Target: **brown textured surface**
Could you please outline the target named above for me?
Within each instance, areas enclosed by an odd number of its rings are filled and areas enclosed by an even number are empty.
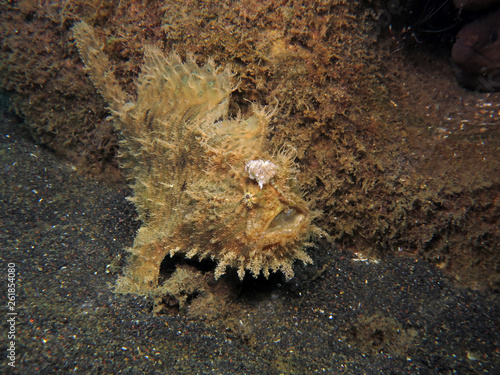
[[[83,19],[95,26],[115,64],[120,82],[132,94],[135,90],[133,81],[141,64],[142,48],[146,41],[157,42],[166,51],[176,50],[182,56],[193,52],[203,61],[210,55],[220,64],[231,64],[241,83],[238,91],[233,94],[232,113],[248,110],[247,98],[265,105],[275,98],[281,103],[270,141],[277,145],[287,141],[297,148],[302,172],[301,183],[307,187],[307,197],[325,212],[321,224],[343,247],[364,252],[418,254],[450,271],[461,280],[481,286],[498,287],[499,150],[498,99],[496,95],[478,95],[461,89],[454,81],[445,56],[429,50],[405,51],[404,47],[391,40],[377,40],[376,12],[357,2],[234,2],[230,3],[189,1],[179,5],[169,3],[160,9],[156,4],[122,1],[118,3],[97,2],[85,10],[79,2],[54,3],[48,8],[26,2],[6,3],[1,18],[6,37],[1,50],[3,88],[11,91],[14,107],[27,121],[34,134],[54,148],[67,142],[83,152],[73,159],[101,170],[108,168],[115,145],[110,130],[92,117],[104,118],[103,103],[93,91],[69,39],[69,28],[75,20]],[[60,63],[67,57],[69,68],[50,70],[52,62]],[[68,82],[82,84],[81,89],[73,90]],[[97,142],[93,132],[99,133],[105,142]],[[62,152],[71,155],[69,149],[62,146]],[[67,118],[71,118],[71,127],[65,126]],[[92,112],[78,112],[79,107]]]

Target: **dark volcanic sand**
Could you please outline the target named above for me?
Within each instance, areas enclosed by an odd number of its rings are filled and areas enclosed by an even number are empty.
[[[16,369],[9,368],[7,358],[7,311],[3,308],[0,372],[26,374],[86,373],[117,374],[309,374],[318,373],[341,374],[500,374],[500,298],[498,294],[456,288],[442,273],[424,262],[406,258],[386,260],[375,263],[357,259],[354,255],[324,246],[309,251],[316,263],[312,266],[295,266],[296,276],[290,283],[284,283],[278,275],[265,280],[243,282],[240,294],[220,319],[194,319],[186,310],[159,316],[152,314],[152,302],[146,298],[116,295],[109,289],[116,276],[106,272],[106,266],[131,243],[138,225],[133,208],[124,198],[131,193],[124,188],[110,186],[81,177],[71,168],[48,151],[34,144],[14,120],[2,116],[0,125],[1,195],[0,218],[1,261],[3,285],[7,284],[7,263],[15,263],[17,271],[16,311]],[[7,306],[7,295],[3,287],[2,306]]]

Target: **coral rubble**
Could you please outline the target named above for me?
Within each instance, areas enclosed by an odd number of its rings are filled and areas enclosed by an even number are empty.
[[[146,46],[143,65],[137,83],[137,99],[133,100],[120,87],[113,73],[113,68],[89,25],[83,22],[72,28],[82,59],[95,86],[108,103],[117,129],[121,135],[120,146],[122,168],[134,191],[133,200],[143,224],[136,237],[129,266],[124,275],[118,282],[117,291],[144,293],[157,286],[161,262],[166,256],[184,252],[187,257],[211,258],[217,261],[216,279],[225,273],[228,266],[237,268],[241,280],[248,269],[256,278],[261,272],[267,277],[270,271],[282,271],[288,279],[293,276],[292,263],[298,259],[308,264],[312,260],[303,250],[305,242],[311,233],[318,231],[311,223],[314,213],[301,195],[295,176],[297,169],[293,161],[295,154],[292,148],[282,147],[274,152],[269,152],[266,137],[271,111],[253,105],[253,115],[246,119],[228,117],[230,92],[235,88],[231,82],[232,74],[229,69],[219,69],[211,59],[203,66],[198,66],[191,56],[185,63],[176,53],[165,57],[158,47]]]

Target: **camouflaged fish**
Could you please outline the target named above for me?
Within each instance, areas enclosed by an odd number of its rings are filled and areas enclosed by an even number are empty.
[[[73,27],[73,31],[81,57],[92,81],[109,106],[115,126],[120,135],[120,155],[121,167],[133,190],[133,200],[143,224],[136,236],[127,268],[117,284],[117,292],[146,293],[157,287],[161,263],[165,257],[180,253],[189,258],[210,258],[216,261],[215,279],[227,272],[228,267],[234,267],[242,280],[247,270],[255,277],[262,273],[266,277],[272,272],[281,270],[288,280],[294,275],[291,264],[296,260],[311,264],[311,258],[303,251],[310,234],[320,232],[311,222],[316,213],[311,212],[309,203],[304,200],[295,177],[297,170],[294,148],[286,147],[270,152],[266,144],[266,135],[272,112],[252,105],[253,115],[247,119],[228,117],[230,94],[234,88],[231,70],[218,68],[210,58],[204,66],[198,66],[191,56],[184,63],[177,54],[164,55],[158,47],[148,46],[144,47],[144,61],[137,83],[137,99],[128,97],[116,80],[110,63],[90,26],[82,22]]]

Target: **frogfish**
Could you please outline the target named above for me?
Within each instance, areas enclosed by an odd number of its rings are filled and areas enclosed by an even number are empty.
[[[167,257],[182,253],[186,258],[212,259],[216,265],[213,272],[215,280],[234,268],[240,280],[247,274],[269,276],[270,272],[282,272],[287,280],[294,276],[292,265],[297,259],[306,264],[313,262],[305,250],[311,235],[322,233],[312,222],[319,214],[303,196],[302,188],[297,178],[296,150],[287,144],[271,151],[268,144],[269,126],[274,110],[252,104],[250,117],[229,116],[230,93],[236,86],[233,82],[234,75],[229,68],[220,68],[211,58],[201,67],[191,55],[184,60],[174,53],[166,55],[157,46],[145,46],[143,65],[136,81],[137,95],[127,94],[117,81],[113,68],[91,26],[81,21],[73,27],[73,33],[80,55],[90,79],[108,104],[114,126],[119,136],[119,159],[122,172],[134,194],[129,199],[134,203],[142,224],[136,235],[124,273],[117,281],[115,291],[122,293],[146,294],[158,287],[161,262]]]

